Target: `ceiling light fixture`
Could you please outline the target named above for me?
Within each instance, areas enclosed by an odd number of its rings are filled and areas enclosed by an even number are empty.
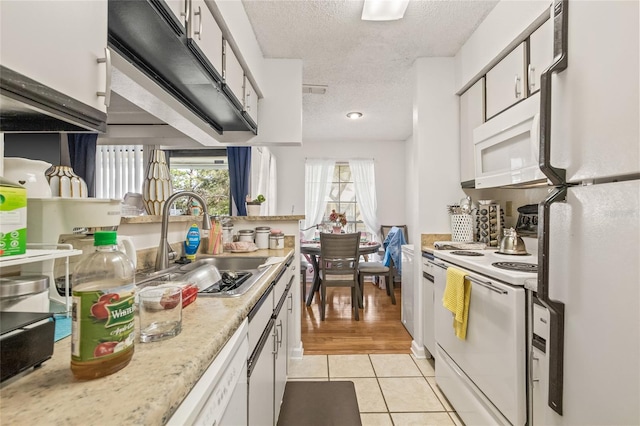
[[[355,120],[360,118],[364,115],[360,112],[350,112],[345,115],[350,119]]]
[[[397,20],[402,18],[405,12],[409,2],[409,0],[365,0],[364,3],[361,19],[363,20],[380,21],[384,21]]]

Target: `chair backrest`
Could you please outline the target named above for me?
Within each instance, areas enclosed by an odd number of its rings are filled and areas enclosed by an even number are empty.
[[[360,233],[335,234],[325,233],[320,233],[321,269],[324,280],[330,275],[352,275],[353,279],[357,279],[357,274],[359,259],[359,253]]]
[[[381,225],[380,230],[382,238],[382,243],[385,240],[389,232],[394,226],[402,229],[404,236],[406,242],[409,243],[407,225]]]

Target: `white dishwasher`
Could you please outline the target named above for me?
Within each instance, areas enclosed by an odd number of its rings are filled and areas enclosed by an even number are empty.
[[[245,319],[239,328],[229,340],[166,424],[170,426],[177,425],[247,425],[247,361],[249,346],[247,334],[248,330],[248,321]]]
[[[401,277],[401,296],[402,301],[401,320],[403,324],[411,336],[414,337],[415,321],[414,299],[416,293],[413,267],[414,249],[413,244],[401,245],[402,254]]]

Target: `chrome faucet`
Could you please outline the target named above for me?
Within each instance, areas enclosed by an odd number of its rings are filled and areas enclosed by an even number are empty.
[[[167,239],[169,215],[169,210],[171,205],[177,198],[184,197],[191,197],[200,203],[203,213],[203,218],[202,229],[207,230],[211,229],[211,224],[210,217],[207,211],[207,203],[202,197],[195,193],[190,191],[180,191],[172,194],[164,203],[162,212],[161,235],[156,257],[155,268],[158,271],[168,268],[169,258],[168,252],[170,248]]]

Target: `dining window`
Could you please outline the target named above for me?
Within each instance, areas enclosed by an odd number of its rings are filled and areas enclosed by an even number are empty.
[[[349,164],[337,162],[335,165],[329,193],[326,203],[324,218],[327,222],[333,208],[337,212],[345,213],[348,221],[346,228],[346,232],[362,232],[367,231],[366,227],[362,219],[357,197],[352,173]]]

